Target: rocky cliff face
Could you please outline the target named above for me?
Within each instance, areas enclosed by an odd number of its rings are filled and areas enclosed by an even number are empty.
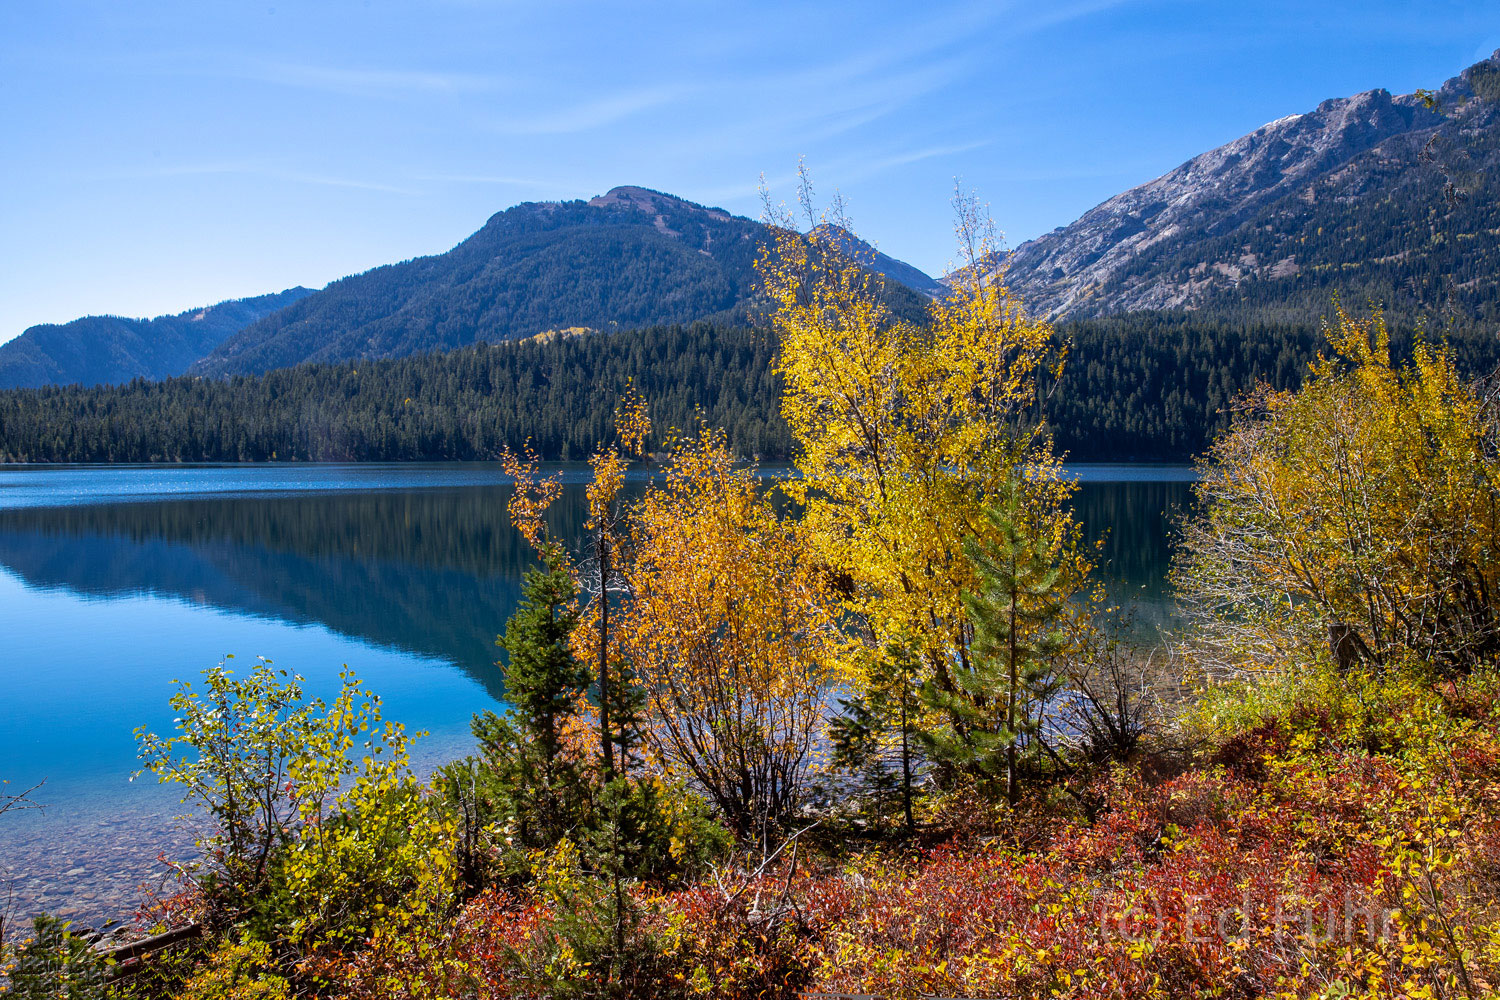
[[[1007,279],[1035,311],[1060,319],[1150,309],[1199,307],[1227,297],[1265,296],[1276,283],[1304,288],[1315,275],[1333,268],[1357,283],[1377,270],[1420,248],[1445,221],[1477,235],[1495,227],[1492,204],[1477,203],[1489,181],[1483,175],[1494,155],[1499,52],[1429,95],[1394,96],[1382,89],[1324,102],[1311,112],[1280,118],[1232,142],[1194,158],[1161,177],[1109,199],[1067,226],[1019,246],[1007,259]],[[1402,234],[1408,245],[1393,247],[1377,228]],[[1420,213],[1434,214],[1418,234],[1409,224]],[[1456,192],[1452,185],[1461,172],[1472,190]]]

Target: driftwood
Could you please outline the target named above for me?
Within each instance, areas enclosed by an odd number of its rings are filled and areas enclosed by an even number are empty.
[[[99,955],[115,964],[111,974],[116,977],[130,976],[139,970],[140,966],[124,964],[183,942],[203,937],[205,930],[203,923],[196,922],[156,935],[106,949],[99,949]]]

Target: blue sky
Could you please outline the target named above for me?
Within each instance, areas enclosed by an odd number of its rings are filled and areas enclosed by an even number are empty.
[[[981,195],[1012,244],[1068,222],[1101,200],[1265,122],[1359,90],[1432,87],[1500,47],[1500,3],[1179,0],[946,3],[513,3],[478,0],[192,0],[6,0],[0,7],[0,341],[31,325],[96,313],[148,316],[301,284],[312,286],[380,264],[448,249],[499,210],[521,201],[589,197],[618,184],[640,184],[755,216],[759,175],[788,198],[798,156],[806,156],[821,191],[843,193],[858,229],[886,252],[938,274],[952,257],[950,194],[956,177]]]

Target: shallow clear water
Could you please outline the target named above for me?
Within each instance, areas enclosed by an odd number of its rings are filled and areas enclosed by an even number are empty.
[[[192,841],[174,793],[146,778],[133,783],[136,726],[168,731],[173,678],[192,678],[230,652],[245,666],[259,655],[304,675],[314,693],[331,694],[346,663],[384,697],[386,715],[431,734],[417,744],[417,764],[424,770],[468,751],[470,715],[497,705],[502,694],[493,641],[518,599],[520,575],[534,557],[507,520],[508,481],[498,464],[79,467],[0,467],[0,777],[12,792],[46,780],[34,797],[47,808],[0,816],[0,878],[8,871],[18,911],[46,910],[89,920],[115,915],[141,884],[164,875],[156,855],[184,856]],[[1166,581],[1170,512],[1189,500],[1190,470],[1164,466],[1079,466],[1078,512],[1089,533],[1106,533],[1104,572],[1116,597],[1135,601],[1145,628],[1171,616]],[[563,538],[581,534],[586,467],[559,466],[569,486],[552,517]]]

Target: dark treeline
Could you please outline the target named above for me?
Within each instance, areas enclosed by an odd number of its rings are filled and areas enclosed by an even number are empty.
[[[99,388],[65,387],[0,393],[0,458],[12,461],[142,462],[215,461],[492,460],[505,446],[520,447],[529,440],[544,459],[582,459],[611,435],[617,399],[631,382],[650,401],[658,428],[692,426],[696,412],[729,432],[742,452],[780,458],[790,451],[789,434],[776,409],[780,383],[771,370],[773,347],[767,335],[750,330],[701,323],[611,334],[485,345],[394,360],[307,365],[221,380],[188,377]]]
[[[611,435],[618,395],[632,382],[649,402],[658,429],[690,427],[698,414],[727,431],[738,453],[774,461],[790,457],[791,437],[778,412],[780,384],[772,369],[774,345],[766,332],[701,322],[691,325],[480,346],[395,360],[308,365],[221,380],[188,377],[113,387],[60,387],[0,392],[0,460],[33,462],[372,461],[488,459],[528,441],[547,459],[580,460]],[[1184,461],[1201,451],[1225,423],[1230,402],[1259,380],[1280,388],[1296,387],[1324,340],[1310,323],[1277,325],[1186,313],[1144,313],[1069,324],[1058,332],[1070,352],[1061,383],[1049,388],[1045,409],[1058,447],[1076,461]],[[1491,334],[1454,333],[1449,340],[1465,370],[1483,374],[1500,362],[1500,347]],[[1411,335],[1395,334],[1396,354],[1409,353]]]
[[[1147,312],[1073,323],[1059,330],[1070,350],[1062,378],[1056,386],[1045,386],[1046,410],[1057,448],[1078,461],[1185,461],[1200,453],[1227,424],[1231,403],[1259,381],[1280,389],[1295,389],[1326,341],[1321,326],[1308,323],[1280,324],[1184,312]],[[1473,375],[1486,374],[1500,364],[1500,344],[1492,333],[1456,330],[1445,337],[1461,369]],[[1392,353],[1399,359],[1409,358],[1415,333],[1409,328],[1392,330]]]

